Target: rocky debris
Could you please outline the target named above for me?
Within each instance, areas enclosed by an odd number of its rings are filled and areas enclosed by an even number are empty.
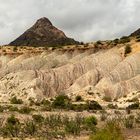
[[[26,31],[20,36],[15,40],[8,45],[15,46],[46,46],[50,47],[50,46],[54,47],[67,45],[78,44],[78,42],[73,39],[69,38],[60,30],[53,26],[51,22],[46,18],[45,17],[38,20],[37,21],[31,28]]]

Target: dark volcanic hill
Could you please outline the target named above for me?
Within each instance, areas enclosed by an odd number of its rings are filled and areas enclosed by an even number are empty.
[[[51,22],[46,18],[45,17],[38,20],[37,21],[31,28],[26,31],[20,36],[15,40],[8,45],[17,46],[61,46],[65,45],[78,44],[78,42],[73,39],[69,38],[60,30],[53,26]]]
[[[135,36],[133,37],[137,36],[140,36],[140,27],[139,29],[132,33],[130,36]]]

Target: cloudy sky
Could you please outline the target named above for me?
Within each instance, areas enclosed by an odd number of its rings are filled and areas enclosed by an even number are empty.
[[[10,42],[20,35],[27,29],[33,25],[36,20],[42,17],[48,17],[54,25],[65,32],[67,36],[74,38],[79,41],[83,41],[86,42],[90,41],[99,40],[111,39],[123,36],[128,35],[132,32],[140,27],[140,0],[0,0],[0,45],[9,43]]]

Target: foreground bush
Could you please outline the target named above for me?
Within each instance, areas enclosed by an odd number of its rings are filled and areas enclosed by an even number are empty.
[[[85,118],[84,122],[86,126],[86,128],[94,132],[96,131],[97,120],[94,116],[90,116],[90,117]]]
[[[12,115],[8,118],[7,118],[5,126],[1,129],[1,132],[3,136],[7,136],[18,137],[20,132],[21,126],[21,125],[18,119],[14,117],[16,116]]]
[[[25,124],[24,128],[24,132],[26,135],[35,136],[35,134],[37,131],[37,127],[34,121],[27,121]]]
[[[96,133],[90,137],[90,140],[124,140],[124,138],[122,134],[120,125],[118,121],[116,120],[109,120],[111,121],[107,122],[104,128],[100,130]]]
[[[65,128],[66,133],[74,135],[79,135],[81,131],[82,127],[84,121],[83,118],[78,115],[74,118],[65,118],[64,122]]]

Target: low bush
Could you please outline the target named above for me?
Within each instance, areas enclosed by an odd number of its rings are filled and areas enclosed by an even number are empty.
[[[135,120],[137,124],[138,122],[140,125],[140,113],[137,113]]]
[[[8,110],[12,112],[17,111],[18,113],[18,110],[19,112],[18,107],[12,106],[8,106]]]
[[[130,110],[137,109],[139,108],[139,102],[135,102],[137,103],[134,103],[128,106],[127,109],[132,109]]]
[[[5,107],[1,106],[0,107],[0,112],[3,112],[5,109]]]
[[[109,104],[108,103],[108,108],[113,109],[117,109],[119,107],[117,105]]]
[[[126,45],[125,50],[125,55],[131,53],[132,49],[130,45],[128,45],[130,44]]]
[[[13,97],[13,99],[12,97],[10,101],[11,103],[12,104],[23,104],[23,101],[21,99],[17,99],[17,97]]]
[[[78,102],[79,101],[83,101],[82,97],[79,95],[75,97],[75,101]]]
[[[33,109],[29,107],[23,106],[25,107],[20,108],[18,112],[24,114],[29,114]]]
[[[43,116],[38,114],[39,115],[32,115],[33,120],[38,123],[42,123],[44,121],[44,117]]]
[[[88,109],[88,108],[87,104],[70,104],[69,107],[69,109],[74,111],[81,112]]]
[[[124,138],[122,134],[120,125],[118,121],[113,119],[113,120],[108,121],[103,129],[97,131],[95,134],[91,135],[90,140],[124,140]]]
[[[113,99],[109,96],[105,96],[104,95],[103,100],[107,102],[111,102],[112,100]]]
[[[88,103],[87,101],[88,110],[102,110],[102,107],[98,102],[94,101],[89,101]]]
[[[94,116],[90,116],[90,117],[85,118],[84,122],[86,126],[87,129],[89,129],[94,132],[96,131],[97,120]]]
[[[52,115],[54,114],[47,116],[45,119],[45,125],[54,130],[58,128],[63,125],[63,121],[60,115],[58,114]]]
[[[124,119],[124,125],[127,129],[128,128],[132,129],[134,126],[134,115],[133,117],[132,115]]]
[[[64,125],[65,125],[65,129],[66,133],[75,135],[79,135],[81,131],[83,122],[84,121],[83,118],[78,115],[74,118],[65,118]]]
[[[70,120],[70,122],[69,120],[65,126],[65,129],[66,133],[72,134],[75,135],[79,135],[80,133],[80,129],[81,129],[79,124],[77,124],[74,120]]]
[[[69,106],[70,100],[68,97],[69,96],[64,95],[60,95],[56,97],[52,103],[52,107],[54,108],[61,109],[65,109]]]
[[[37,128],[36,124],[32,121],[27,121],[25,124],[24,129],[23,127],[25,135],[35,136],[36,132],[37,132]]]
[[[21,126],[19,120],[17,118],[16,119],[14,115],[11,115],[11,116],[7,118],[5,126],[2,128],[2,133],[5,137],[5,134],[7,136],[18,137],[18,136],[20,132]]]

